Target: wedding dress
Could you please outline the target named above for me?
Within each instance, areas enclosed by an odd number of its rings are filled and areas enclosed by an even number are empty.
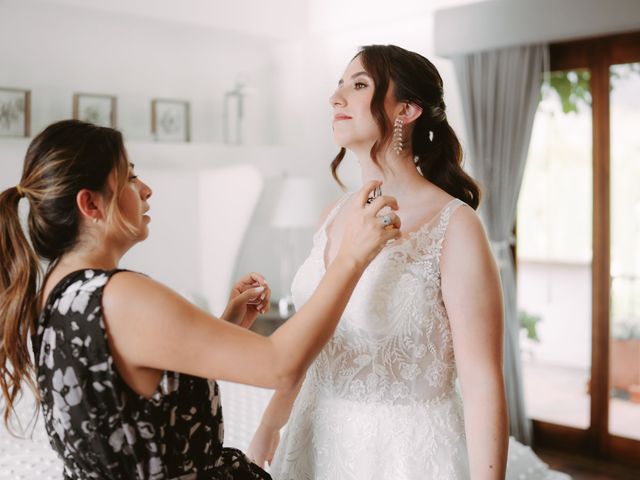
[[[368,267],[356,287],[333,337],[309,369],[291,413],[289,421],[271,466],[271,474],[275,480],[381,480],[469,479],[469,473],[461,396],[456,388],[456,370],[451,331],[440,287],[439,261],[444,237],[450,217],[463,202],[454,198],[438,215],[404,240],[387,245]],[[292,291],[296,308],[300,308],[310,297],[325,273],[326,229],[349,196],[345,196],[336,206],[315,235],[312,250],[293,280]],[[549,470],[530,449],[511,439],[507,479],[564,479],[569,477]]]

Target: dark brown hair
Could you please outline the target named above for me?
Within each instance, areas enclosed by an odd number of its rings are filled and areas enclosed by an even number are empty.
[[[79,240],[80,226],[80,214],[76,204],[76,195],[82,189],[104,192],[109,198],[107,217],[115,219],[119,226],[126,226],[117,205],[117,200],[127,181],[129,168],[121,132],[74,120],[66,120],[50,125],[33,140],[27,150],[19,187],[11,187],[0,194],[0,388],[5,401],[4,422],[10,432],[9,418],[14,410],[14,402],[24,382],[39,398],[34,378],[35,369],[28,350],[28,338],[35,330],[39,308],[39,291],[43,276],[41,261],[47,261],[50,269],[60,257],[74,247]],[[29,201],[28,226],[30,242],[21,227],[18,210],[19,202],[23,196]],[[109,192],[108,177],[115,174],[115,191]]]
[[[451,195],[465,202],[475,209],[479,206],[480,190],[476,183],[462,168],[462,150],[459,140],[447,120],[445,103],[443,97],[443,84],[442,79],[434,65],[425,57],[393,45],[372,45],[362,47],[355,57],[360,57],[364,68],[374,81],[375,88],[371,103],[371,111],[380,131],[380,137],[374,144],[371,150],[371,158],[376,162],[381,151],[390,144],[392,132],[392,122],[385,113],[384,104],[386,94],[390,85],[394,87],[394,94],[397,101],[415,104],[424,110],[414,123],[411,141],[411,150],[415,158],[416,166],[425,178]],[[342,186],[337,174],[337,170],[347,150],[342,148],[331,164],[333,178]]]

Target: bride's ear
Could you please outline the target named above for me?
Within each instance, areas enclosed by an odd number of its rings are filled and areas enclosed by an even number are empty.
[[[405,125],[407,125],[413,122],[419,118],[423,111],[422,107],[419,106],[413,103],[404,102],[400,104],[400,109],[396,117],[402,119]]]

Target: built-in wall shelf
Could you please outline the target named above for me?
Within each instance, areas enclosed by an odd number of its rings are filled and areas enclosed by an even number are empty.
[[[293,148],[273,145],[230,145],[206,143],[176,143],[142,142],[132,141],[125,144],[131,161],[137,165],[165,167],[192,168],[204,168],[231,164],[250,163],[259,168],[280,165],[293,155]]]
[[[208,143],[179,143],[144,141],[125,141],[130,161],[140,168],[182,169],[193,170],[244,163],[249,163],[256,167],[266,176],[278,175],[300,156],[295,148],[276,145],[231,145]],[[11,164],[20,169],[31,138],[0,138],[0,161],[6,168]]]

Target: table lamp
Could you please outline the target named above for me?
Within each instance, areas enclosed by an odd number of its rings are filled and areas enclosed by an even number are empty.
[[[279,316],[287,318],[292,312],[293,304],[290,289],[290,284],[292,277],[298,244],[296,234],[299,230],[312,228],[316,225],[320,209],[318,187],[310,177],[289,177],[285,176],[277,200],[271,224],[282,232],[283,239],[281,243],[280,262],[281,297],[278,303]]]

